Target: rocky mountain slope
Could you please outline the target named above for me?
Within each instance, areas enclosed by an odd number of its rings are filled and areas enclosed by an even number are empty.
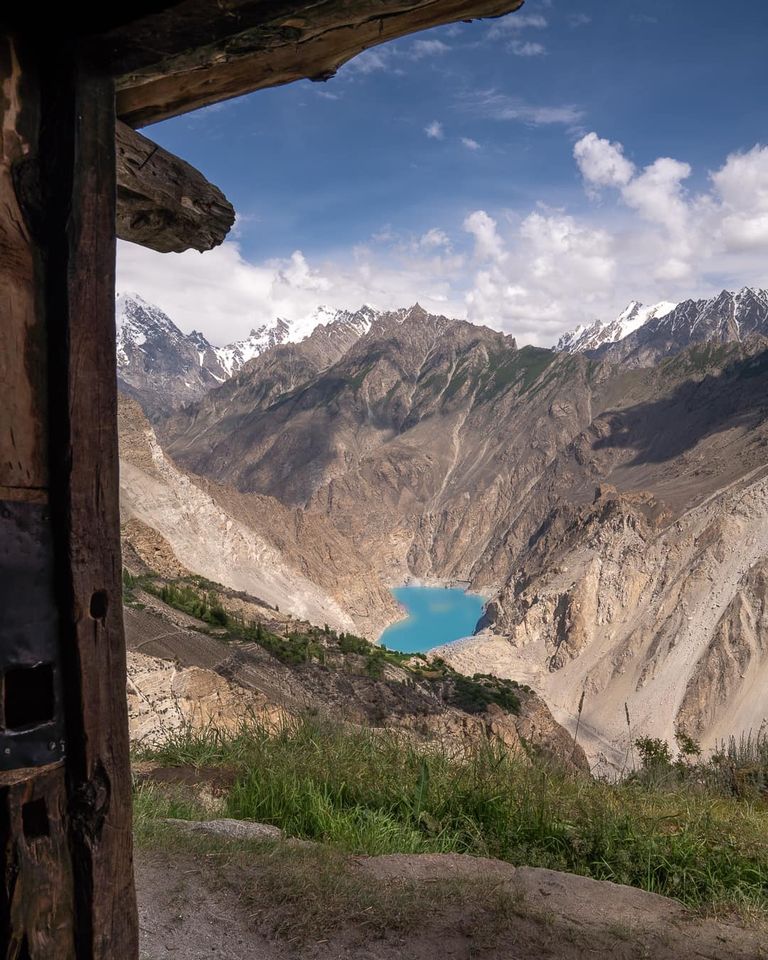
[[[136,402],[122,395],[119,408],[121,518],[133,544],[147,557],[162,556],[164,567],[171,572],[187,570],[254,595],[297,616],[374,637],[397,616],[397,606],[355,545],[321,516],[285,505],[272,497],[245,494],[181,471],[160,449],[153,430]]]
[[[200,399],[211,389],[236,374],[250,361],[280,344],[301,340],[318,328],[317,342],[324,342],[325,352],[335,360],[358,337],[368,330],[377,312],[367,305],[355,312],[320,307],[307,317],[292,323],[280,317],[253,328],[247,338],[221,347],[212,345],[198,330],[185,335],[162,310],[135,293],[118,294],[116,307],[118,380],[122,391],[138,400],[150,420],[157,421],[183,405]]]
[[[670,736],[678,722],[708,743],[730,725],[758,725],[768,706],[740,665],[751,656],[757,678],[763,669],[759,564],[767,525],[759,482],[768,457],[765,398],[768,378],[761,294],[744,292],[701,302],[686,301],[663,317],[653,317],[617,344],[586,355],[516,346],[513,339],[490,329],[429,314],[418,308],[383,315],[334,362],[317,361],[303,344],[276,348],[162,426],[164,443],[185,468],[319,516],[356,544],[383,582],[399,582],[406,576],[464,581],[491,598],[486,634],[469,643],[453,662],[477,665],[466,650],[492,642],[494,652],[481,662],[509,677],[529,676],[565,722],[574,723],[577,702],[586,687],[585,728],[595,730],[595,743],[622,743],[625,700],[638,730]],[[703,536],[713,539],[705,570],[719,587],[714,608],[711,588],[700,590],[702,571],[697,552]],[[749,520],[730,528],[735,499],[749,487]],[[728,679],[713,681],[711,663],[731,649]],[[733,640],[735,619],[749,616],[759,626]],[[595,497],[595,489],[615,486],[615,498]],[[627,350],[643,333],[645,347]]]
[[[139,401],[149,416],[155,420],[170,413],[179,405],[199,399],[210,389],[225,380],[228,374],[215,351],[202,334],[194,332],[186,336],[162,310],[135,294],[119,294],[116,300],[117,352],[118,380],[121,391]]]

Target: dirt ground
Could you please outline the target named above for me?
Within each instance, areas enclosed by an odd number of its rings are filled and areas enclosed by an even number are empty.
[[[296,960],[502,960],[575,960],[579,958],[609,958],[613,960],[768,960],[768,931],[741,922],[705,919],[688,912],[677,902],[635,889],[541,869],[519,868],[497,861],[453,855],[349,857],[281,844],[267,852],[227,857],[199,851],[137,851],[136,862],[141,938],[141,960]],[[325,857],[334,860],[329,870]]]

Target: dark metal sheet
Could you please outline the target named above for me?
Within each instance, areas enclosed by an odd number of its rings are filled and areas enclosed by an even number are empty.
[[[47,764],[63,758],[65,745],[63,694],[60,661],[58,618],[53,575],[53,551],[48,506],[37,503],[0,501],[0,770]],[[21,669],[37,667],[42,664],[50,664],[53,671],[53,709],[40,703],[40,717],[52,717],[47,722],[27,723],[18,730],[6,727],[5,708],[6,701],[5,674],[12,670],[11,679],[17,678]],[[35,716],[34,705],[24,712]]]

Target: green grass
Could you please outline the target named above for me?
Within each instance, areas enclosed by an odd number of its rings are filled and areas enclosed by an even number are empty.
[[[393,853],[455,852],[494,857],[514,863],[552,868],[626,884],[680,899],[690,906],[709,909],[725,905],[768,910],[768,806],[719,795],[685,782],[666,786],[640,780],[613,784],[572,776],[538,761],[528,765],[500,747],[488,743],[460,759],[438,746],[426,752],[390,732],[374,732],[303,719],[274,734],[255,726],[228,737],[211,732],[180,737],[152,752],[161,763],[221,766],[236,772],[234,784],[224,800],[225,815],[275,824],[294,836],[325,842],[345,852],[373,854]],[[137,804],[144,822],[153,800],[140,789]]]

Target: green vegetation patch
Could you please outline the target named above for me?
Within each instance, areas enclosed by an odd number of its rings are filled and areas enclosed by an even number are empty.
[[[447,382],[447,377],[441,372],[437,372],[432,374],[426,379],[419,383],[420,390],[426,393],[431,393],[435,395],[439,394]]]
[[[449,400],[455,396],[468,380],[468,371],[457,369],[452,376],[445,389],[443,395],[443,400]]]
[[[483,374],[477,397],[479,402],[486,402],[500,395],[514,385],[519,386],[520,393],[525,393],[556,358],[556,353],[550,350],[525,345],[519,350],[504,350],[492,355]]]
[[[501,679],[490,675],[476,674],[471,678],[457,673],[452,679],[453,687],[451,703],[469,713],[480,713],[486,710],[490,704],[494,704],[513,714],[520,714],[520,699],[516,692],[520,688],[515,681]]]
[[[768,804],[763,800],[746,801],[708,789],[694,776],[664,784],[641,775],[616,784],[574,776],[536,760],[529,762],[490,742],[458,756],[437,745],[425,751],[392,731],[373,731],[307,719],[287,725],[277,732],[253,725],[232,736],[209,732],[178,737],[148,754],[163,764],[218,765],[235,772],[234,784],[224,798],[224,815],[275,824],[293,836],[325,842],[343,851],[363,854],[453,852],[495,857],[516,864],[544,867],[626,884],[676,898],[693,907],[712,909],[725,906],[768,911]],[[147,817],[145,796],[142,817]]]
[[[357,391],[361,386],[366,377],[372,370],[375,364],[371,363],[365,367],[353,376],[346,379],[345,384],[350,387],[353,391]]]

